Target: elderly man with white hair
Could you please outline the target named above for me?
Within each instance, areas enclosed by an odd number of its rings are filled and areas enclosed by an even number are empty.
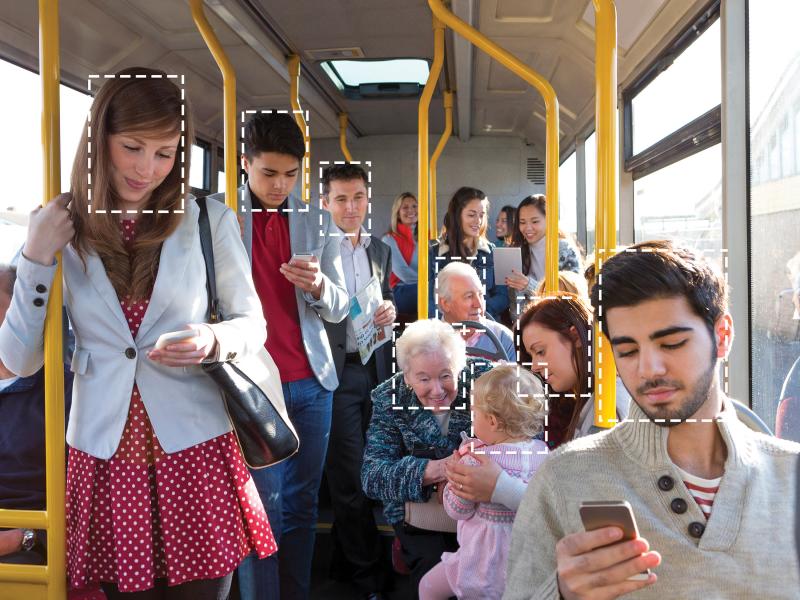
[[[462,336],[466,343],[467,347],[490,353],[497,351],[495,344],[486,333],[487,330],[494,334],[501,344],[506,360],[516,363],[516,353],[513,334],[507,327],[485,316],[486,308],[484,290],[477,273],[471,266],[462,262],[450,262],[438,273],[437,282],[438,304],[443,320],[451,324],[457,324],[472,320],[481,324],[482,329],[466,327],[461,328]]]

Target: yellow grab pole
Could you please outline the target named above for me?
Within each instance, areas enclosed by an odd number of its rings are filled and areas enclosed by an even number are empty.
[[[346,132],[348,124],[348,117],[346,113],[340,113],[339,116],[340,136],[339,137],[340,144],[340,148],[344,156],[346,161],[352,162],[352,156],[347,146]]]
[[[299,100],[300,59],[298,55],[291,55],[288,59],[288,65],[290,80],[290,100],[295,119],[303,134],[305,145],[305,152],[303,161],[302,192],[302,200],[307,203],[310,201],[310,133]]]
[[[239,171],[236,143],[236,79],[234,70],[226,54],[207,19],[204,12],[203,0],[190,0],[191,12],[195,23],[208,48],[215,60],[223,76],[224,150],[224,159],[226,183],[225,190],[226,203],[234,212],[238,212],[237,203],[237,176]],[[187,139],[187,146],[192,141]]]
[[[428,0],[429,6],[436,17],[441,20],[450,28],[537,89],[542,95],[546,110],[546,259],[545,288],[547,294],[556,293],[558,281],[558,179],[559,157],[559,109],[558,102],[554,89],[546,79],[508,52],[487,38],[478,31],[457,17],[444,5],[443,0]]]
[[[434,16],[433,20],[434,40],[434,57],[426,84],[420,98],[418,113],[418,199],[419,209],[418,232],[418,319],[424,319],[428,318],[428,304],[429,282],[428,276],[429,264],[428,239],[429,219],[429,165],[428,144],[429,140],[428,127],[430,103],[442,69],[444,54],[444,41],[445,25]]]
[[[595,269],[598,274],[603,261],[611,257],[616,245],[616,217],[617,191],[616,187],[618,140],[617,135],[617,18],[614,0],[593,0],[596,26],[596,131],[597,153],[596,233]],[[616,369],[609,341],[603,337],[599,321],[605,318],[600,305],[595,325],[595,346],[596,368],[594,383],[595,425],[608,428],[614,425],[616,417]]]
[[[448,90],[444,92],[443,102],[445,113],[445,129],[430,159],[430,183],[429,220],[430,226],[429,236],[431,240],[435,239],[437,235],[438,224],[437,213],[437,167],[439,158],[452,133],[453,92]]]

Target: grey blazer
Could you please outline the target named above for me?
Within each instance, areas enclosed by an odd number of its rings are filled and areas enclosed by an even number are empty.
[[[366,249],[372,275],[377,277],[381,283],[383,300],[395,301],[389,283],[391,271],[391,253],[390,248],[376,237],[372,237]],[[340,380],[344,366],[346,350],[346,328],[347,318],[339,323],[325,323],[325,325],[332,350],[337,376]],[[369,361],[375,363],[378,385],[393,375],[391,363],[392,358],[391,344],[387,343],[377,348]],[[338,240],[341,244],[341,236]]]
[[[288,199],[288,215],[291,253],[311,253],[316,256],[320,264],[324,282],[322,295],[317,301],[311,295],[295,288],[296,299],[304,346],[310,365],[320,384],[325,388],[332,391],[338,387],[338,380],[328,339],[323,322],[337,323],[343,320],[349,312],[349,302],[338,245],[342,238],[330,234],[337,231],[329,213],[313,203],[306,204],[291,195]],[[261,208],[251,195],[249,187],[246,183],[238,189],[238,210],[244,217],[244,242],[247,253],[252,262],[252,208]],[[208,197],[222,202],[226,201],[223,192]],[[261,302],[269,302],[270,298],[262,298]]]
[[[174,453],[232,430],[218,388],[199,366],[180,368],[163,366],[145,357],[161,333],[183,329],[188,323],[204,323],[207,319],[206,275],[200,246],[197,219],[200,211],[194,202],[188,200],[181,223],[162,246],[158,273],[148,306],[135,340],[131,334],[118,298],[98,255],[88,254],[85,268],[71,244],[63,250],[63,285],[65,303],[74,328],[76,345],[70,368],[75,374],[67,440],[70,446],[102,459],[109,459],[117,449],[127,417],[132,389],[135,381],[158,439],[166,452]],[[265,323],[233,212],[218,203],[209,203],[209,215],[214,241],[215,266],[221,307],[227,321],[212,326],[217,339],[220,359],[227,360],[257,351],[266,339]],[[0,331],[0,359],[12,372],[24,376],[33,374],[43,365],[43,330],[47,301],[56,267],[36,264],[22,256],[12,302]]]

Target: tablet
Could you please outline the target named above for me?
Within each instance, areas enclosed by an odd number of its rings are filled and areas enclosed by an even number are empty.
[[[505,285],[506,278],[512,275],[512,269],[521,274],[522,272],[521,248],[517,247],[502,247],[493,249],[494,267],[495,279],[496,285]]]

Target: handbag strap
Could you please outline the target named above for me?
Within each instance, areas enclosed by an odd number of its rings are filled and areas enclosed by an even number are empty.
[[[200,211],[198,222],[199,226],[200,241],[206,269],[207,281],[206,289],[207,288],[209,312],[209,323],[216,323],[221,322],[222,318],[219,312],[219,302],[216,290],[216,282],[214,262],[213,243],[206,202],[206,198],[197,198],[196,201]]]

